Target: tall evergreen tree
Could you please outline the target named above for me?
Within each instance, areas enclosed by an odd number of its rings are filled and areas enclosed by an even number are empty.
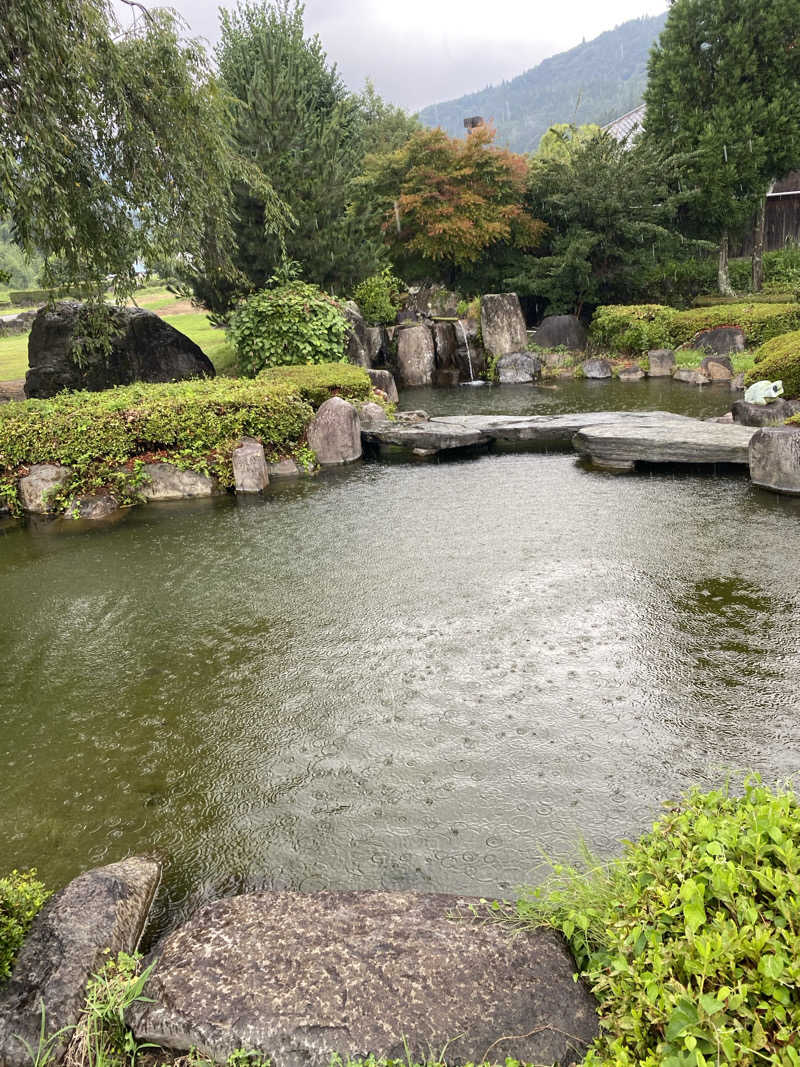
[[[729,236],[742,232],[750,223],[771,181],[800,164],[800,0],[673,0],[664,30],[650,57],[644,138],[679,162],[680,188],[683,199],[682,217],[688,232],[720,243],[719,291],[731,294],[727,263]]]

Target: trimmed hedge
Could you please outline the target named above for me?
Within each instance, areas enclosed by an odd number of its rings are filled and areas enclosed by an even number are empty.
[[[655,348],[674,348],[691,340],[698,331],[721,326],[733,325],[741,327],[749,343],[761,344],[781,334],[800,328],[800,303],[743,303],[695,308],[681,311],[662,305],[653,304],[635,305],[604,305],[596,310],[590,329],[592,339],[595,343],[613,351],[636,353]]]
[[[755,366],[746,374],[745,385],[748,386],[757,381],[766,380],[774,381],[783,380],[784,397],[788,399],[800,399],[800,330],[795,330],[772,339],[760,347],[755,354]]]
[[[81,298],[87,295],[85,290],[73,287],[65,291],[52,289],[35,289],[19,291],[10,291],[8,295],[11,303],[16,306],[34,306],[67,296]]]
[[[51,894],[37,878],[34,870],[23,872],[14,870],[8,875],[0,878],[0,985],[10,976],[13,963],[34,918]]]
[[[56,500],[62,503],[74,496],[109,487],[122,503],[136,501],[141,457],[156,457],[183,467],[201,470],[216,476],[225,487],[232,484],[232,448],[243,435],[261,438],[266,452],[274,456],[291,454],[301,443],[314,408],[288,383],[218,378],[157,385],[141,383],[100,392],[63,393],[49,400],[33,400],[0,406],[0,501],[18,511],[17,478],[25,466],[40,463],[57,463],[72,467],[75,476]]]
[[[258,375],[258,380],[270,383],[283,384],[288,386],[316,409],[326,400],[333,396],[339,396],[347,400],[365,401],[371,398],[372,386],[369,376],[363,368],[344,363],[327,363],[323,364],[267,368]]]

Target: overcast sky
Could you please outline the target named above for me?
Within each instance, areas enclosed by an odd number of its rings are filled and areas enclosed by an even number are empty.
[[[306,0],[305,23],[309,34],[318,33],[328,54],[351,89],[360,90],[369,77],[383,97],[410,110],[463,95],[517,75],[549,56],[570,48],[629,19],[666,10],[665,0],[483,0]],[[181,13],[194,34],[214,43],[218,37],[217,1],[200,0],[143,0],[146,6],[171,6]]]

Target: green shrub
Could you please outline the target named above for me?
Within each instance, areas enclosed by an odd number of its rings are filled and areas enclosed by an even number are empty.
[[[255,293],[242,303],[231,316],[228,335],[237,355],[241,372],[252,377],[263,369],[276,366],[312,364],[343,360],[349,325],[338,300],[311,284],[295,280],[282,285]]]
[[[733,325],[741,327],[749,343],[760,344],[774,337],[800,327],[800,303],[742,303],[737,304],[695,308],[681,311],[661,305],[609,305],[598,307],[591,324],[591,336],[595,342],[612,351],[634,353],[653,348],[673,348],[690,341],[699,331],[720,326]]]
[[[772,339],[761,346],[755,353],[755,366],[746,374],[745,385],[749,386],[755,382],[766,379],[772,381],[783,380],[784,396],[789,399],[800,398],[800,330],[795,330]]]
[[[0,877],[0,983],[4,982],[10,975],[13,963],[26,934],[34,918],[50,894],[36,877],[36,871],[19,872],[14,869],[8,876]]]
[[[691,303],[696,307],[706,307],[722,305],[742,304],[742,296],[729,297],[725,296],[702,295],[696,297]],[[794,303],[798,299],[795,293],[776,292],[772,293],[760,292],[757,297],[757,303],[762,304],[774,303],[781,304]]]
[[[16,480],[24,464],[59,463],[72,467],[75,476],[58,497],[61,504],[73,496],[105,488],[111,488],[121,502],[135,501],[140,478],[138,458],[154,454],[181,467],[203,470],[215,475],[226,487],[232,483],[231,449],[243,435],[259,438],[270,455],[289,455],[301,442],[314,410],[289,383],[220,378],[158,385],[141,383],[96,393],[64,393],[47,400],[33,400],[0,406],[0,500],[18,511]]]
[[[525,926],[548,925],[563,932],[600,1005],[603,1031],[583,1063],[592,1067],[700,1067],[720,1064],[797,1066],[800,1061],[800,813],[796,797],[788,790],[772,791],[755,779],[746,781],[743,797],[730,796],[727,790],[691,794],[635,844],[628,844],[623,858],[585,872],[556,866],[551,885],[527,892],[517,904],[517,919]]]
[[[364,280],[355,289],[353,296],[367,322],[375,324],[391,324],[395,322],[397,312],[401,305],[401,298],[406,289],[405,284],[392,273],[391,269],[387,267],[383,271]]]
[[[368,375],[363,368],[344,363],[332,363],[310,366],[284,367],[270,368],[261,372],[258,377],[260,381],[285,385],[307,402],[316,410],[326,400],[333,396],[339,396],[347,400],[362,401],[370,399],[372,395],[372,384]]]

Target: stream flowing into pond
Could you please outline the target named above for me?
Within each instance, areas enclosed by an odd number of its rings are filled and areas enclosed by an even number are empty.
[[[516,884],[542,878],[542,854],[573,857],[581,839],[605,856],[649,827],[661,804],[694,784],[717,784],[727,773],[756,769],[772,782],[800,767],[800,588],[800,502],[757,491],[744,475],[677,474],[670,471],[618,476],[590,472],[567,454],[493,454],[434,464],[365,463],[293,484],[276,485],[263,500],[221,499],[133,509],[118,525],[87,530],[60,523],[0,527],[0,778],[0,870],[35,865],[51,885],[133,851],[158,850],[167,862],[156,925],[172,922],[206,897],[255,886],[304,889],[377,887],[508,895]],[[726,409],[731,395],[679,386],[669,390],[570,382],[562,389],[415,390],[401,402],[433,413],[570,409],[632,406]]]

